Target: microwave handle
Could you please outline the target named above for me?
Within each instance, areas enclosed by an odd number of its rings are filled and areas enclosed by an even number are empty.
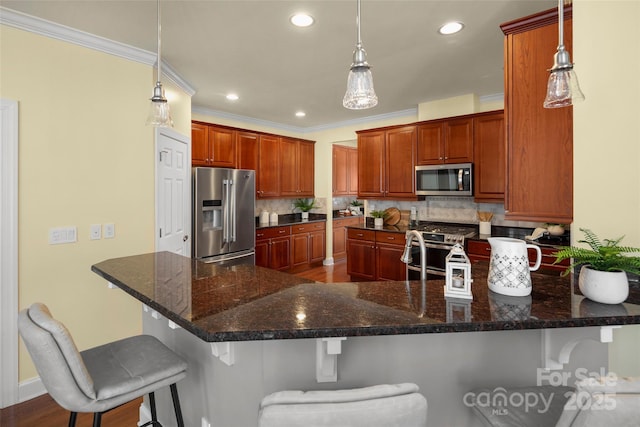
[[[463,172],[464,172],[463,168],[460,168],[458,171],[458,189],[459,191],[463,191],[464,190],[463,181]]]

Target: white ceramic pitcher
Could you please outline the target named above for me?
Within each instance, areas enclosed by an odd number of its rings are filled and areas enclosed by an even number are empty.
[[[488,276],[488,285],[491,290],[497,293],[510,296],[525,296],[530,295],[532,287],[530,272],[538,269],[542,259],[541,249],[536,245],[528,244],[523,240],[511,238],[493,237],[487,240],[491,246],[491,255]],[[529,248],[535,249],[537,256],[534,267],[529,267],[529,260],[527,250]]]

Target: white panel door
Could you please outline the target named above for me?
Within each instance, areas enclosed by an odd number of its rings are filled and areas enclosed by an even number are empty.
[[[189,144],[189,138],[169,129],[162,128],[157,130],[156,139],[157,143],[156,158],[157,162],[156,167],[156,250],[173,252],[190,257],[191,207],[191,166]]]

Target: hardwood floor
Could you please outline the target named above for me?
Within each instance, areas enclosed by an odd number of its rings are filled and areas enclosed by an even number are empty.
[[[68,425],[69,412],[59,406],[49,395],[45,394],[31,400],[0,410],[0,427],[62,427]],[[139,418],[139,409],[142,399],[140,398],[104,414],[102,418],[102,426],[107,427],[135,427]],[[320,266],[294,275],[306,278],[313,281],[338,283],[339,282],[349,282],[350,279],[346,272],[346,259],[337,261],[333,266]],[[92,427],[92,414],[78,414],[76,427]]]

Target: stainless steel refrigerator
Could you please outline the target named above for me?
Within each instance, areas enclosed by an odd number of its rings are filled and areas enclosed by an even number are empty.
[[[214,262],[225,265],[248,263],[255,264],[255,171],[249,170],[196,167],[192,169],[193,183],[193,246],[192,251],[193,257],[205,262]]]

